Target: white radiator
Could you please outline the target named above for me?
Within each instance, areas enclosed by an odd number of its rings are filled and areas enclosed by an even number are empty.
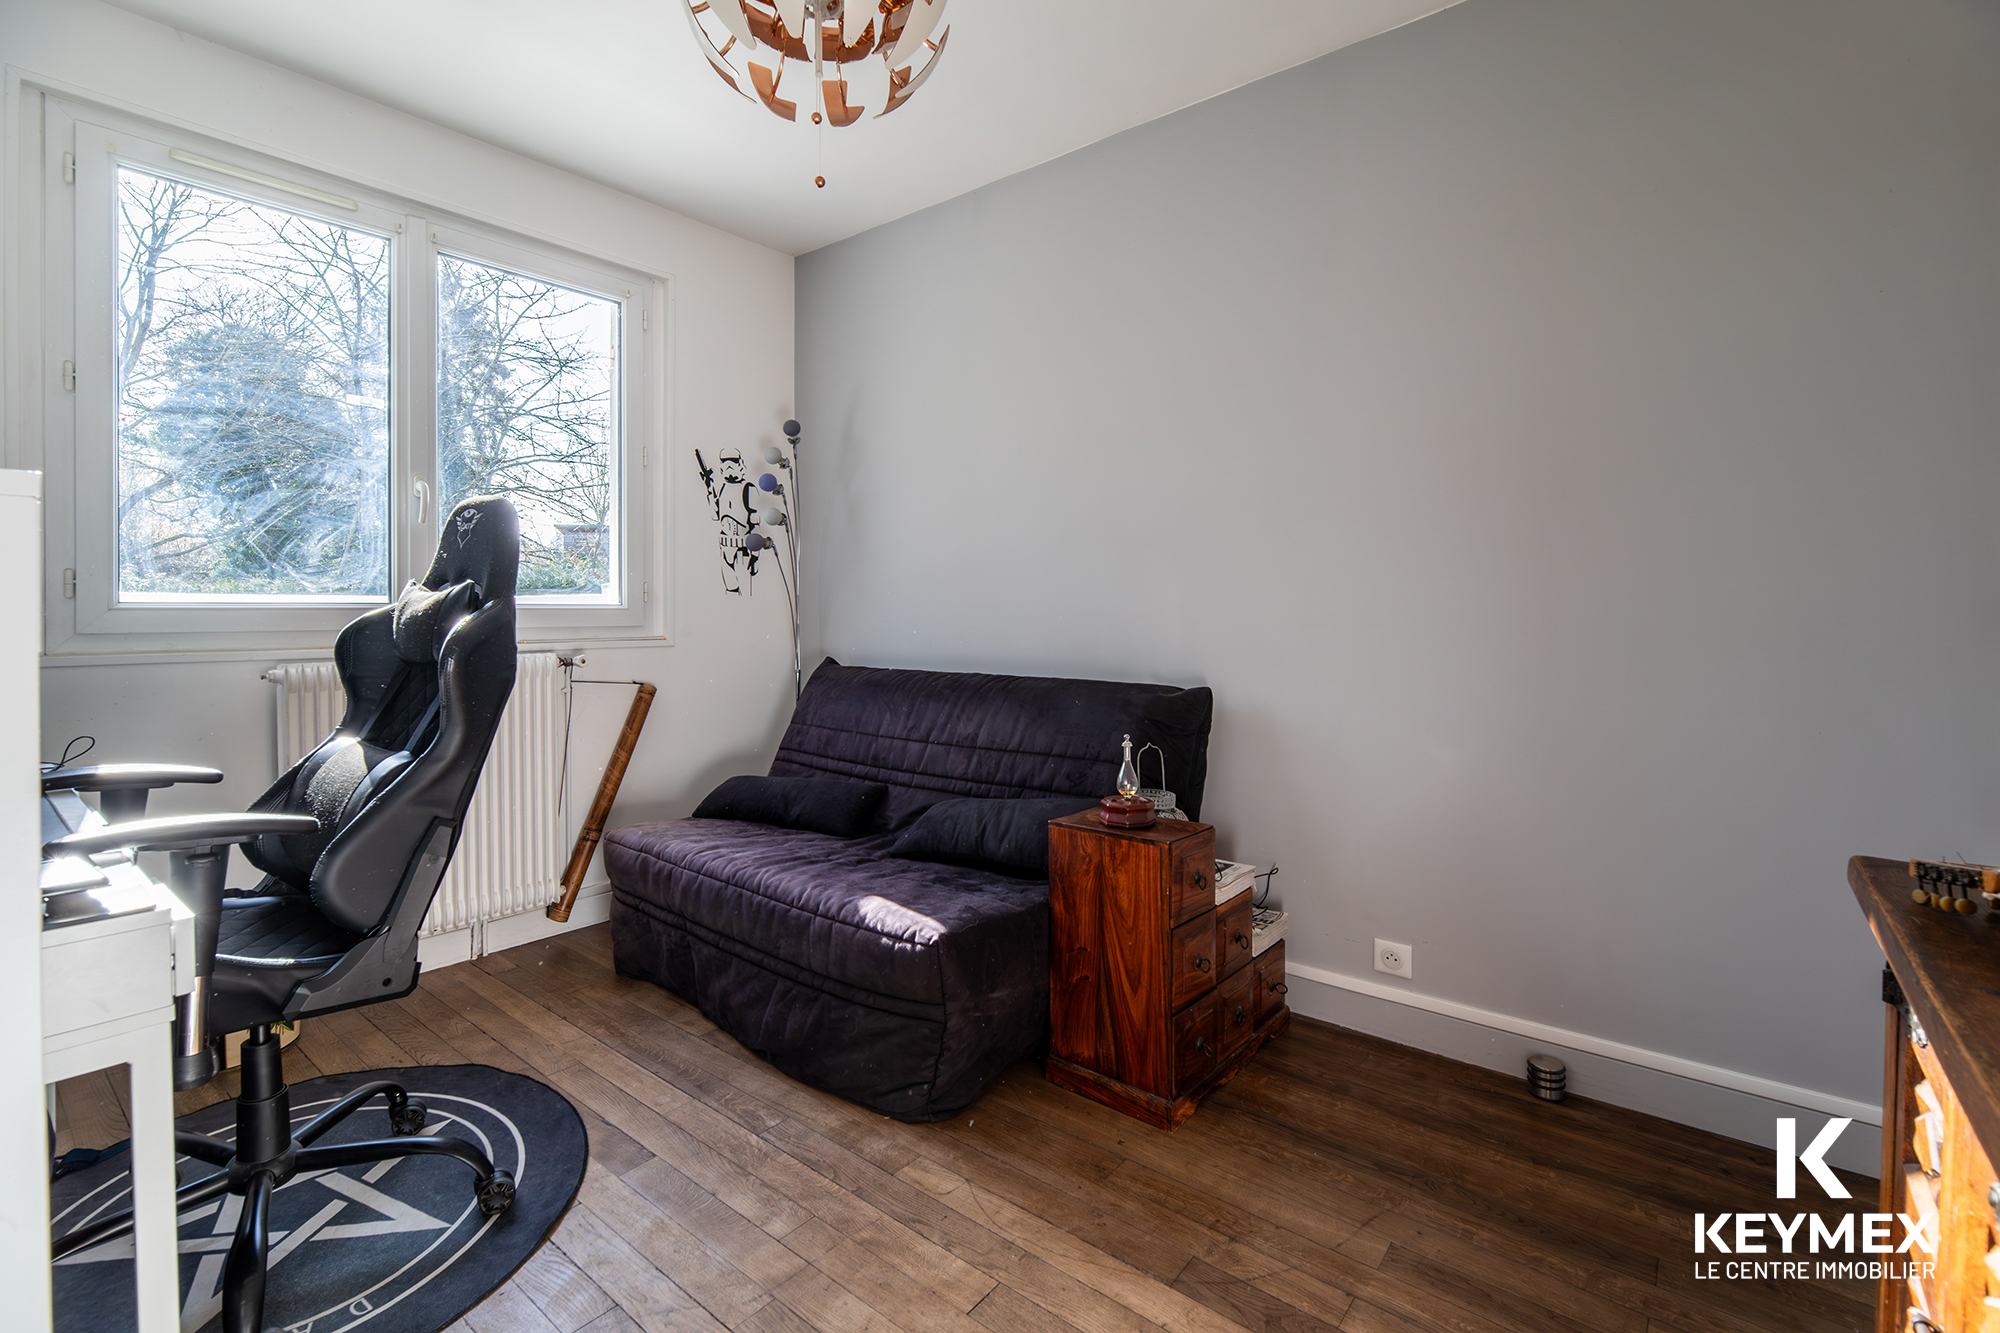
[[[541,908],[554,899],[569,850],[558,803],[562,760],[562,672],[554,653],[521,654],[516,683],[475,792],[457,848],[421,931],[433,936]],[[277,772],[283,773],[326,738],[342,717],[346,699],[332,662],[307,662],[270,667],[264,675],[274,686],[276,702]]]

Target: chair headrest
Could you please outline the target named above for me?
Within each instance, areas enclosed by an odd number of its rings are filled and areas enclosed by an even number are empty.
[[[434,591],[415,584],[408,586],[393,607],[392,635],[398,655],[405,661],[415,663],[437,660],[446,636],[459,620],[476,607],[474,584],[468,580]]]
[[[480,603],[515,597],[519,561],[520,525],[517,512],[509,500],[500,496],[477,496],[460,501],[442,521],[436,556],[421,585],[434,591],[468,580],[476,586]]]

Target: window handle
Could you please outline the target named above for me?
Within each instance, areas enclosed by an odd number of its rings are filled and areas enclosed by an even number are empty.
[[[413,483],[414,523],[421,524],[426,521],[429,497],[429,488],[426,481],[419,479]]]

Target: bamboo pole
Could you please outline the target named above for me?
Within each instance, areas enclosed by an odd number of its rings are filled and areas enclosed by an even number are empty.
[[[562,879],[560,897],[546,908],[547,918],[559,922],[567,921],[600,838],[656,693],[656,686],[639,682],[637,691]]]

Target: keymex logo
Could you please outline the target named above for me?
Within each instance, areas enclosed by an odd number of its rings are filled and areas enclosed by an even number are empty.
[[[1841,1118],[1829,1120],[1802,1155],[1796,1152],[1796,1119],[1779,1117],[1776,1121],[1777,1160],[1776,1197],[1780,1199],[1796,1199],[1796,1166],[1804,1165],[1828,1196],[1837,1199],[1851,1198],[1850,1193],[1824,1164],[1823,1157],[1851,1123],[1851,1119]]]
[[[1854,1254],[1895,1256],[1919,1251],[1935,1258],[1937,1217],[1882,1213],[1842,1214],[1832,1226],[1817,1213],[1695,1213],[1694,1250],[1697,1255],[1716,1254],[1736,1256]],[[1912,1257],[1908,1259],[1696,1259],[1696,1280],[1847,1279],[1876,1280],[1934,1276],[1936,1263]],[[1801,1153],[1798,1148],[1798,1121],[1794,1118],[1775,1119],[1776,1164],[1774,1193],[1779,1200],[1796,1200],[1799,1168],[1803,1167],[1829,1199],[1848,1200],[1852,1195],[1823,1160],[1853,1121],[1846,1118],[1830,1118]]]

